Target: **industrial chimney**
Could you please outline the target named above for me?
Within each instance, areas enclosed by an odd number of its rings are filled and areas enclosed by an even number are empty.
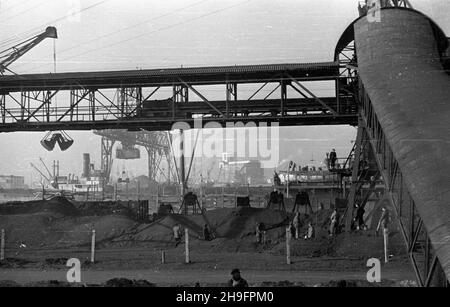
[[[88,153],[84,153],[83,156],[83,170],[82,177],[86,178],[90,177],[90,154]]]

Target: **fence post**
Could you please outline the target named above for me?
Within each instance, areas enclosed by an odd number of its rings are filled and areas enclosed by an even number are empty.
[[[161,254],[161,263],[164,264],[166,263],[166,256],[165,251],[162,251]]]
[[[388,263],[389,259],[388,252],[388,228],[383,228],[384,245],[384,253],[385,263]]]
[[[5,231],[3,228],[1,231],[1,235],[0,252],[0,261],[6,260],[5,259]]]
[[[290,246],[290,242],[291,234],[290,229],[288,226],[286,229],[286,261],[289,266],[291,263]]]
[[[92,230],[91,245],[91,263],[94,263],[95,261],[95,248],[96,234],[95,229]]]
[[[189,264],[190,262],[189,239],[189,231],[186,227],[185,232],[185,255],[186,259],[185,260],[186,264]]]
[[[225,206],[225,200],[224,191],[224,187],[222,187],[222,208],[226,207]]]

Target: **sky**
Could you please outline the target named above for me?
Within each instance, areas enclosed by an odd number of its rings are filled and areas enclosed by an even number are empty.
[[[44,30],[48,25],[57,26],[59,37],[57,41],[47,40],[9,67],[17,73],[54,72],[53,54],[55,41],[57,71],[92,71],[222,65],[234,65],[332,61],[336,42],[343,31],[358,15],[357,0],[139,0],[0,0],[0,48],[25,39]],[[37,175],[30,167],[30,162],[38,164],[40,156],[47,162],[57,159],[61,161],[61,173],[81,173],[82,153],[89,152],[98,167],[100,162],[100,138],[89,132],[68,132],[75,141],[72,148],[66,152],[46,152],[38,143],[45,133],[16,133],[0,134],[0,174],[25,175],[27,182],[34,181]],[[281,148],[281,160],[294,160],[302,165],[323,159],[326,152],[333,148],[346,155],[351,148],[357,130],[353,127],[340,126],[336,127],[301,127],[282,129]],[[450,33],[450,0],[410,0],[415,7],[435,20],[446,33]],[[113,174],[125,169],[132,175],[146,174],[146,159],[138,161],[126,162],[114,161]],[[144,159],[146,150],[141,150]]]

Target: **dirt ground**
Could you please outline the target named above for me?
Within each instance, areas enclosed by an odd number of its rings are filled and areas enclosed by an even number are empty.
[[[45,202],[15,203],[0,206],[0,228],[5,229],[6,237],[6,260],[0,263],[0,287],[17,283],[23,285],[48,285],[48,280],[63,286],[68,268],[65,264],[69,258],[78,258],[82,263],[82,283],[101,285],[114,278],[126,278],[132,280],[146,280],[148,284],[162,286],[192,286],[197,283],[201,285],[218,286],[223,285],[229,277],[231,269],[238,267],[251,285],[298,286],[330,285],[339,280],[353,281],[359,286],[366,286],[367,260],[372,257],[383,259],[383,240],[371,230],[329,237],[327,230],[330,211],[326,210],[307,216],[302,213],[301,220],[302,224],[301,233],[305,233],[307,222],[313,222],[316,227],[316,237],[312,240],[292,240],[291,253],[293,262],[287,266],[285,233],[286,222],[290,216],[280,211],[255,208],[227,208],[211,210],[204,215],[193,216],[169,215],[151,223],[138,223],[124,210],[115,207],[109,212],[94,213],[88,208],[79,208],[63,198]],[[399,233],[393,225],[390,237],[390,262],[382,266],[382,284],[386,286],[414,285],[409,281],[414,279]],[[172,228],[176,223],[190,231],[190,264],[185,264],[185,243],[175,246],[172,235]],[[257,223],[264,223],[267,228],[267,243],[263,245],[255,243],[255,229]],[[96,230],[96,263],[90,263],[90,246],[92,229]],[[201,237],[203,224],[209,224],[215,236],[214,240],[206,241]],[[161,264],[161,256],[164,251],[167,263]]]

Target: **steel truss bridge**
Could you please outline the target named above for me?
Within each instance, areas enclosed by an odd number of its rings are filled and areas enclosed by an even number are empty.
[[[389,1],[389,7],[381,9],[381,21],[372,23],[363,15],[347,28],[337,44],[334,61],[325,63],[263,65],[126,71],[5,76],[0,78],[0,132],[24,131],[114,129],[163,131],[170,129],[174,123],[183,122],[191,124],[200,117],[204,123],[213,121],[224,125],[229,122],[277,123],[281,126],[300,125],[331,125],[342,124],[359,126],[353,154],[352,185],[347,194],[348,208],[343,221],[347,230],[351,229],[355,204],[364,205],[374,194],[374,182],[384,182],[385,192],[378,203],[388,202],[394,208],[410,259],[420,286],[427,286],[446,283],[450,278],[450,209],[448,205],[450,174],[450,109],[449,105],[450,89],[448,39],[443,32],[431,19],[412,9],[395,7],[395,3],[405,1]],[[332,92],[322,96],[313,90],[314,85],[324,81],[334,86]],[[212,96],[209,88],[219,89],[221,97]],[[160,90],[170,94],[162,99],[155,98]]]
[[[142,129],[160,131],[170,129],[174,123],[183,122],[193,124],[194,120],[201,118],[204,124],[213,121],[222,124],[229,122],[276,122],[280,125],[321,124],[357,124],[357,109],[354,97],[348,91],[349,82],[347,77],[340,74],[340,64],[334,62],[307,64],[286,64],[197,68],[78,73],[43,74],[12,76],[2,77],[0,81],[0,131],[92,130],[119,129],[138,130]],[[310,83],[330,81],[335,87],[329,96],[322,96],[309,89]],[[171,92],[166,99],[153,99],[160,91]],[[223,96],[214,100],[205,97],[209,95]],[[217,95],[217,89],[224,93]],[[240,90],[245,87],[247,92]]]

